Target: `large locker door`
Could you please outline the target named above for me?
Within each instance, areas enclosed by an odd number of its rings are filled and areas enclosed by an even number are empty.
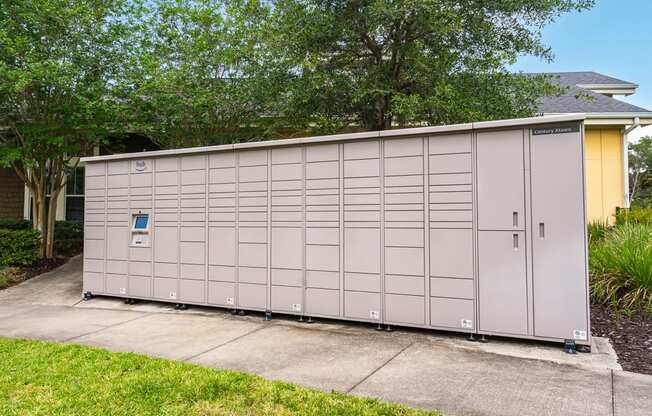
[[[533,129],[531,139],[532,226],[533,260],[534,332],[536,336],[553,338],[582,340],[587,338],[588,331],[587,292],[586,279],[584,201],[582,151],[581,135],[580,131],[558,134],[549,134],[553,129]]]
[[[492,231],[479,231],[478,235],[479,257],[479,329],[483,331],[522,335],[527,335],[527,316],[526,249],[524,232]]]
[[[477,172],[478,206],[478,230],[524,230],[524,165],[523,130],[509,130],[478,133],[477,142]]]

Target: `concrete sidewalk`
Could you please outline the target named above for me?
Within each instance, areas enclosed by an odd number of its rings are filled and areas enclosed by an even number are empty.
[[[335,390],[402,403],[417,407],[440,410],[447,415],[648,415],[652,406],[652,377],[620,371],[609,344],[600,339],[591,354],[566,355],[555,345],[514,341],[494,340],[488,344],[470,343],[460,336],[430,331],[399,330],[392,333],[376,332],[370,326],[332,321],[307,325],[286,317],[264,323],[261,315],[233,316],[221,309],[193,308],[187,311],[175,311],[168,305],[149,303],[125,305],[117,299],[99,298],[79,303],[81,288],[80,259],[75,259],[62,268],[0,293],[0,336],[42,339],[96,346],[116,351],[131,351],[219,368],[226,368],[255,373],[269,379],[279,379],[326,391]]]

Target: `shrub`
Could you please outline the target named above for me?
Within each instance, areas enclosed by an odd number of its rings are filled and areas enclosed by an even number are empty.
[[[616,224],[621,225],[627,223],[634,223],[641,224],[652,225],[652,208],[643,206],[634,206],[628,209],[619,209],[616,214]]]
[[[54,245],[56,254],[69,255],[81,252],[83,245],[83,224],[79,221],[57,221],[55,224]]]
[[[611,305],[626,312],[643,308],[652,313],[652,226],[638,223],[626,223],[610,229],[606,232],[602,241],[594,241],[589,248],[589,263],[591,278],[591,290],[594,300]]]
[[[40,234],[38,231],[30,229],[14,230],[0,229],[0,267],[5,266],[28,266],[34,264],[39,258]]]
[[[0,219],[0,229],[18,230],[31,228],[31,222],[28,220],[20,219]]]
[[[588,224],[587,227],[588,240],[589,244],[602,241],[609,229],[609,225],[603,221],[595,221]]]

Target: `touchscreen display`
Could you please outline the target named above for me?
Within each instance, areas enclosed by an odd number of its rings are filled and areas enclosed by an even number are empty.
[[[134,229],[140,230],[144,230],[147,229],[148,221],[148,215],[137,215],[135,218]]]

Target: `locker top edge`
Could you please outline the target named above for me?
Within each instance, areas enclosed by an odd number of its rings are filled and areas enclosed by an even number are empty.
[[[534,126],[544,124],[564,122],[582,122],[587,116],[582,113],[575,114],[547,115],[534,117],[477,122],[460,124],[410,128],[330,135],[288,139],[256,141],[242,143],[199,147],[142,152],[86,157],[79,159],[83,163],[88,163],[112,160],[143,158],[207,153],[234,150],[260,148],[267,148],[292,145],[324,143],[342,141],[350,141],[378,138],[423,135],[465,131],[526,126]]]

